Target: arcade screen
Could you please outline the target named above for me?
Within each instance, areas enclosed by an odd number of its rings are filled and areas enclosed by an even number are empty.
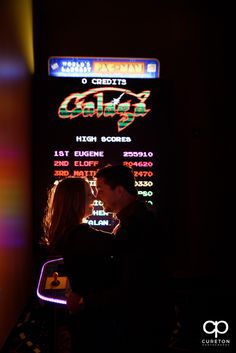
[[[70,175],[87,178],[93,188],[95,185],[94,175],[99,168],[109,164],[123,164],[132,168],[136,179],[136,185],[139,194],[153,207],[163,207],[167,200],[166,189],[171,152],[170,135],[171,116],[169,87],[167,83],[160,78],[160,62],[156,59],[104,58],[63,57],[50,57],[48,61],[48,75],[44,85],[44,89],[39,96],[35,113],[37,117],[34,127],[36,136],[35,145],[35,184],[36,214],[40,224],[46,201],[47,190],[55,181]],[[93,213],[87,221],[94,228],[111,231],[117,222],[113,215],[104,212],[101,201],[95,199]]]

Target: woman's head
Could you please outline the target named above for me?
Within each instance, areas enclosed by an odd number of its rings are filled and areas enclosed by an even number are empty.
[[[52,188],[48,192],[47,204],[43,221],[44,238],[52,247],[60,241],[63,241],[63,237],[67,230],[83,222],[83,218],[88,217],[92,212],[92,206],[94,198],[89,182],[82,178],[69,176],[59,181],[55,182]]]

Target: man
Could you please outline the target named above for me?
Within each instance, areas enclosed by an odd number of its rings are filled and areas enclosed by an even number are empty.
[[[103,306],[106,312],[110,312],[113,319],[115,332],[113,338],[115,347],[114,352],[120,353],[124,351],[136,352],[155,352],[166,345],[173,327],[173,308],[168,298],[166,263],[164,257],[166,249],[163,248],[163,235],[160,231],[156,215],[138,195],[132,170],[128,167],[121,165],[109,165],[97,171],[96,176],[97,198],[102,201],[105,212],[110,212],[115,214],[119,221],[114,231],[113,251],[112,255],[114,279],[113,286],[108,290],[93,293],[84,299],[84,305],[93,306]]]
[[[96,174],[97,198],[101,200],[105,211],[114,213],[120,222],[114,231],[115,235],[114,260],[116,266],[117,284],[116,292],[117,296],[113,296],[114,305],[117,310],[124,347],[131,350],[143,352],[153,351],[167,340],[173,324],[173,307],[168,299],[167,276],[166,264],[164,259],[166,249],[163,249],[164,240],[155,214],[147,205],[144,200],[139,198],[135,184],[134,174],[130,168],[122,165],[102,167]]]

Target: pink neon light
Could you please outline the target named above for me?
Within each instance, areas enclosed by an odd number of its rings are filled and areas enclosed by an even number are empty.
[[[37,289],[37,296],[41,299],[45,301],[52,302],[52,303],[56,303],[65,305],[66,304],[66,300],[62,299],[55,298],[46,296],[41,294],[40,291],[40,286],[45,266],[50,263],[60,261],[58,260],[63,260],[63,258],[57,258],[59,259],[52,260],[45,262],[45,263],[42,267],[38,284]]]

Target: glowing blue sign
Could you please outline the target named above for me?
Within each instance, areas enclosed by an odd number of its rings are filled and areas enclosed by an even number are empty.
[[[66,77],[97,77],[106,78],[110,77],[129,78],[158,78],[160,70],[160,62],[156,59],[130,58],[104,58],[88,57],[90,58],[82,57],[50,57],[48,61],[48,72],[49,76]]]

